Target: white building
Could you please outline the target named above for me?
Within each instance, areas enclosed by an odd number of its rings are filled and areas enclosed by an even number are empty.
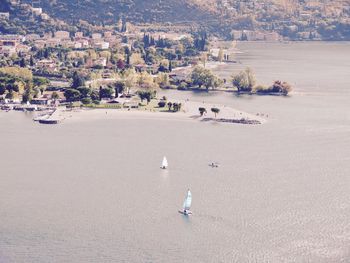
[[[0,19],[2,19],[9,20],[10,16],[11,15],[7,12],[0,12]]]
[[[43,13],[42,8],[34,8],[33,6],[32,10],[34,14],[38,16],[42,14]]]
[[[102,38],[102,35],[99,33],[93,33],[92,35],[92,39],[97,40]]]
[[[102,42],[95,42],[94,44],[94,48],[99,49],[109,49],[109,43],[107,42],[100,41]]]

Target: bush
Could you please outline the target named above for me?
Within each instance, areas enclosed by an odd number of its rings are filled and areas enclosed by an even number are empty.
[[[244,92],[250,92],[254,86],[255,84],[255,78],[254,74],[250,68],[248,68],[243,71],[239,72],[237,75],[233,75],[232,78],[232,83],[235,88],[237,88],[238,93],[239,92],[243,91]]]
[[[160,101],[159,103],[158,101],[158,105],[160,108],[164,108],[166,105],[166,101]]]
[[[270,91],[269,87],[261,85],[259,85],[254,88],[255,92],[259,93],[263,93],[268,92]]]
[[[276,81],[275,81],[272,86],[268,87],[260,85],[255,88],[255,89],[257,93],[266,94],[270,93],[286,95],[292,90],[291,85],[286,82]]]
[[[81,101],[84,105],[91,104],[92,102],[91,98],[83,98]]]
[[[177,89],[180,90],[187,90],[187,83],[183,82],[181,82],[178,87]]]

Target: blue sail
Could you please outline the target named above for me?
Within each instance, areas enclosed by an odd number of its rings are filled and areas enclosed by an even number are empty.
[[[183,205],[183,209],[186,210],[190,210],[191,205],[192,201],[192,195],[190,191],[191,190],[188,190],[186,199],[185,200]]]

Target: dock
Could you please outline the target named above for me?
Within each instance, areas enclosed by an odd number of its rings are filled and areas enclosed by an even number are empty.
[[[41,124],[59,124],[63,119],[60,115],[60,110],[56,109],[55,109],[50,113],[34,118],[34,119],[32,120],[37,121]]]

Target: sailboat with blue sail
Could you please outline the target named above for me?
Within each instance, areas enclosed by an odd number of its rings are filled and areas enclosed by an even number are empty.
[[[184,215],[189,215],[193,213],[190,210],[192,202],[192,195],[190,190],[188,190],[187,193],[187,195],[184,201],[183,208],[183,210],[179,210],[179,214],[180,213]]]

